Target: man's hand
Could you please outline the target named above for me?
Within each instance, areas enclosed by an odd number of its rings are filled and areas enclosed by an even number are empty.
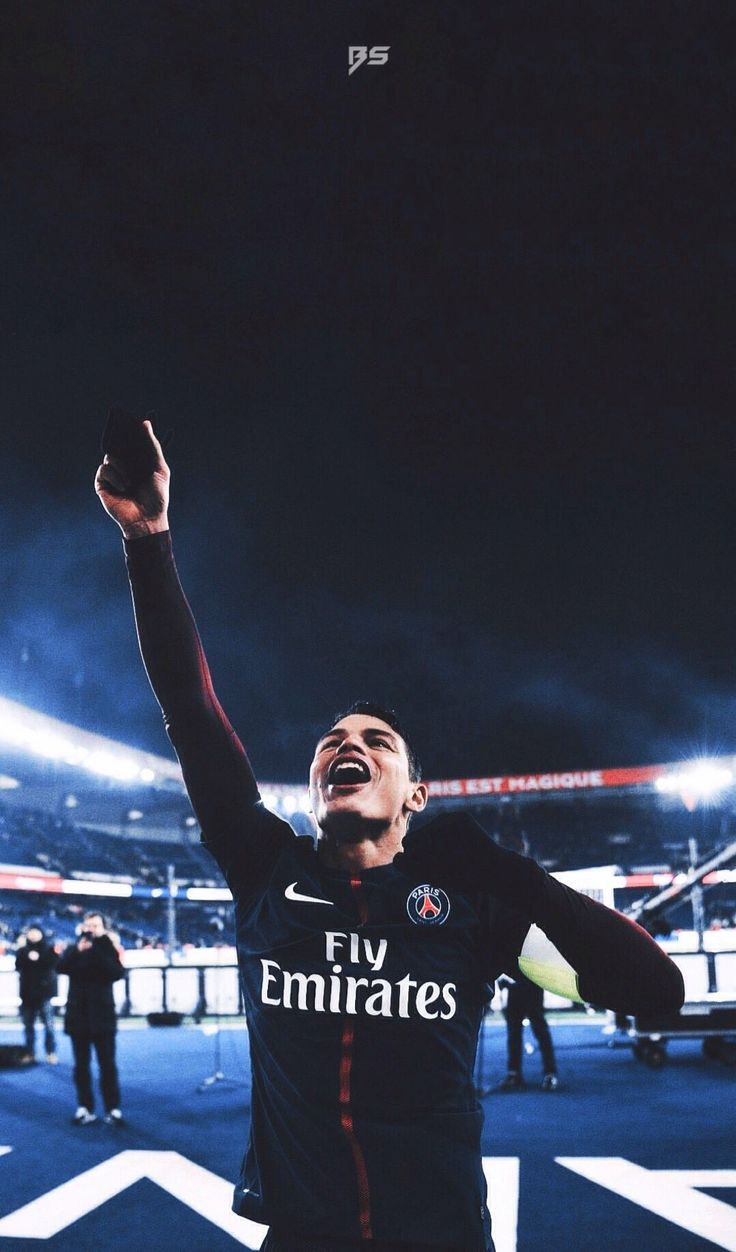
[[[168,512],[170,470],[164,458],[161,446],[153,431],[151,422],[147,420],[142,424],[151,442],[156,458],[155,468],[150,478],[134,491],[126,475],[125,468],[120,459],[106,455],[96,474],[95,481],[95,490],[106,512],[120,527],[127,540],[158,532],[168,530]]]

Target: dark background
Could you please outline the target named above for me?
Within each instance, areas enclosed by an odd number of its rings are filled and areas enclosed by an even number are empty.
[[[167,750],[160,719],[137,660],[117,533],[91,492],[107,405],[156,411],[158,431],[174,428],[172,524],[180,569],[203,634],[219,692],[263,779],[301,780],[317,733],[353,698],[376,698],[399,708],[433,777],[637,763],[736,749],[733,560],[734,201],[727,191],[734,164],[732,4],[477,3],[148,2],[5,4],[0,11],[2,58],[2,574],[0,584],[0,692],[154,751]],[[346,73],[348,44],[390,44],[389,64]]]

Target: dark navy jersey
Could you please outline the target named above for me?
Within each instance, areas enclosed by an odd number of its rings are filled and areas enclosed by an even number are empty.
[[[313,844],[263,807],[246,753],[217,700],[196,626],[178,580],[168,531],[125,543],[142,655],[204,836],[234,895],[240,969],[248,1023],[253,1081],[251,1136],[234,1202],[237,1212],[290,1234],[368,1244],[394,1242],[474,1252],[492,1248],[480,1151],[481,1116],[472,1081],[477,1035],[488,987],[500,972],[518,974],[517,960],[532,922],[541,927],[580,982],[583,999],[634,1014],[654,1005],[673,1012],[682,1002],[682,979],[675,967],[640,928],[551,878],[532,862],[505,851],[492,886],[475,895],[421,878],[390,864],[353,874],[325,868]],[[450,814],[431,821],[420,834],[427,845],[473,846]]]
[[[309,1233],[357,1239],[393,1240],[480,1249],[490,1246],[480,1147],[481,1113],[474,1093],[473,1074],[477,1036],[488,987],[502,969],[512,968],[530,921],[519,914],[409,879],[390,864],[363,871],[357,876],[323,867],[311,839],[295,837],[288,826],[258,805],[251,811],[241,840],[209,841],[208,846],[220,861],[236,901],[238,951],[250,1038],[253,1085],[251,1140],[236,1194],[236,1210],[251,1219]],[[271,850],[268,867],[255,885],[248,850],[254,840]]]

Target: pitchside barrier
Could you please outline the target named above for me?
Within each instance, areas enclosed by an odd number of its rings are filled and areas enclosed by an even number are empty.
[[[117,1012],[123,1017],[147,1017],[150,1013],[173,1012],[198,1020],[205,1016],[236,1016],[242,1011],[235,948],[223,947],[214,949],[198,949],[185,953],[176,953],[171,962],[162,950],[128,950],[123,954],[126,976],[113,985]],[[736,950],[712,950],[736,943],[736,930],[707,933],[704,937],[706,951],[696,951],[698,936],[691,932],[680,932],[676,938],[662,943],[683,973],[687,1002],[699,1002],[714,995],[736,1002]],[[19,988],[14,955],[0,955],[0,1017],[17,1017],[20,1005]],[[66,1003],[68,979],[60,974],[54,1004],[60,1012]],[[545,992],[545,1007],[552,1010],[573,1007],[570,1000]],[[497,1010],[505,1003],[503,994],[496,994],[491,1006]]]
[[[149,953],[126,952],[123,959],[126,966],[126,977],[115,983],[113,989],[117,1012],[122,1017],[147,1017],[150,1013],[175,1012],[198,1020],[205,1016],[235,1016],[241,1012],[239,981],[234,949],[217,949],[215,963],[211,963],[215,953],[205,952],[198,954],[203,962],[210,958],[210,963],[168,963],[163,953]],[[2,956],[0,960],[0,1017],[15,1017],[19,1014],[20,1001],[18,979],[12,956]],[[61,974],[58,979],[58,993],[51,1001],[59,1012],[66,1005],[68,978]],[[138,963],[138,958],[156,956],[156,963]]]
[[[177,1013],[198,1020],[206,1016],[235,1016],[242,1012],[237,968],[233,951],[232,964],[199,965],[158,964],[152,967],[130,964],[137,954],[125,953],[126,976],[113,985],[114,997],[119,1017],[146,1018],[152,1013]],[[12,957],[0,957],[0,1017],[18,1017],[20,1004],[18,978]],[[58,1012],[62,1012],[67,999],[68,977],[59,975],[58,992],[52,1002]],[[549,1009],[565,1009],[573,1006],[570,1000],[545,992],[545,1006]],[[501,992],[493,998],[492,1008],[499,1010],[505,1002],[505,993]]]

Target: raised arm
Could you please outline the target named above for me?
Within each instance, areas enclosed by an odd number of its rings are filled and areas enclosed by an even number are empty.
[[[157,456],[154,474],[133,493],[122,460],[106,456],[96,473],[95,488],[105,510],[122,529],[140,647],[147,675],[163,713],[166,730],[178,756],[191,802],[202,829],[203,841],[216,856],[228,880],[237,875],[239,879],[257,877],[276,850],[292,836],[288,826],[262,808],[255,778],[244,750],[216,696],[197,627],[177,575],[168,523],[170,472],[149,420],[143,424]]]

